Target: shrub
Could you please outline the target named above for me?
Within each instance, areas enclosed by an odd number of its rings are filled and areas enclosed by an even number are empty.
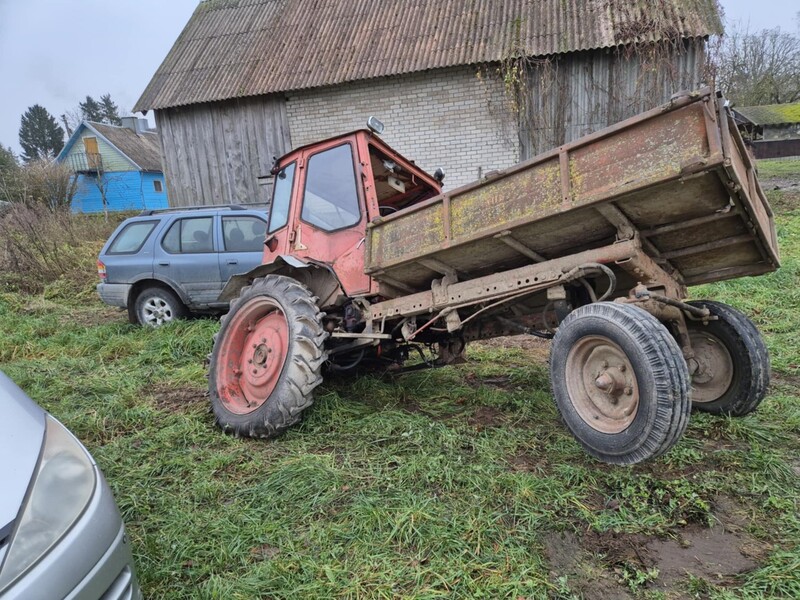
[[[96,282],[96,258],[104,242],[119,222],[121,217],[107,222],[102,216],[78,215],[70,213],[67,207],[53,207],[45,203],[15,203],[6,207],[0,216],[0,281],[5,288],[28,293],[42,293],[46,286],[58,283],[55,287],[62,294],[70,296],[83,296],[90,294]]]

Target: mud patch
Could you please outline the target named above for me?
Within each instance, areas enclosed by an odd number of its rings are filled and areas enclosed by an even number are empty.
[[[506,424],[510,418],[501,410],[487,406],[481,406],[467,419],[467,423],[479,430],[487,428],[498,427]]]
[[[691,526],[681,531],[676,539],[649,541],[645,549],[654,566],[658,569],[658,576],[652,587],[666,591],[680,586],[690,575],[716,585],[724,585],[733,583],[735,576],[755,568],[757,564],[753,559],[753,555],[760,555],[759,545],[745,537],[736,534],[718,524],[709,529],[704,529],[697,526]]]
[[[544,539],[545,554],[550,565],[550,575],[554,585],[566,585],[571,592],[586,598],[631,598],[629,585],[637,589],[644,588],[661,591],[669,598],[688,597],[686,592],[689,576],[723,587],[733,585],[738,576],[755,568],[772,550],[771,546],[747,535],[745,531],[750,522],[747,510],[735,500],[725,496],[719,496],[714,499],[715,523],[711,528],[693,524],[673,532],[672,537],[665,539],[636,535],[607,532],[587,532],[579,537],[571,533],[551,534]]]
[[[195,412],[199,410],[204,410],[208,405],[208,394],[205,388],[190,386],[175,387],[164,383],[160,383],[151,385],[143,390],[143,395],[151,397],[157,409],[175,413],[182,413]]]
[[[581,539],[571,533],[548,535],[544,541],[545,554],[549,563],[551,581],[559,588],[566,588],[573,594],[583,598],[602,600],[620,599],[625,600],[634,598],[626,588],[618,582],[615,574],[605,563],[604,552],[591,548],[592,544],[586,535]]]
[[[544,455],[536,457],[528,454],[518,454],[508,459],[508,465],[511,470],[516,472],[541,474],[545,472],[549,466],[545,456]]]
[[[512,391],[517,389],[509,376],[487,377],[482,378],[474,373],[470,372],[465,374],[464,381],[471,387],[475,389],[485,386],[506,391]]]

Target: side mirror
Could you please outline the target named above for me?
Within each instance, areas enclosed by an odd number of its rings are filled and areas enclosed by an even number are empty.
[[[441,185],[446,175],[444,171],[441,167],[438,167],[435,171],[433,175],[433,178]]]

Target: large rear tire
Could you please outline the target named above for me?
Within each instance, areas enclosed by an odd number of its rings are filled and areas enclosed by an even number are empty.
[[[742,313],[723,303],[706,300],[689,302],[694,306],[708,309],[717,319],[704,324],[694,321],[687,322],[691,342],[699,368],[692,377],[692,402],[696,409],[718,415],[742,416],[754,412],[766,395],[770,378],[770,365],[768,351],[756,326]]]
[[[602,461],[614,464],[635,464],[662,455],[678,441],[686,428],[691,408],[688,370],[679,347],[666,328],[650,314],[634,306],[608,302],[601,302],[580,307],[568,315],[558,328],[552,343],[550,359],[551,380],[557,407],[568,429],[589,454]]]
[[[272,275],[255,280],[231,303],[230,310],[221,320],[221,327],[210,358],[209,389],[213,413],[220,428],[239,436],[270,438],[278,435],[300,420],[303,411],[313,403],[313,391],[322,381],[321,369],[326,356],[324,342],[327,336],[321,322],[322,315],[311,292],[296,280],[283,276]]]

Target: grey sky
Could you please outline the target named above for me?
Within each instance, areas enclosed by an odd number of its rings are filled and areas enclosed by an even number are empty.
[[[134,104],[198,4],[196,0],[0,0],[0,143],[19,152],[18,133],[21,114],[32,104],[39,103],[57,117],[66,110],[73,109],[88,94],[96,98],[108,92],[126,113]],[[784,29],[795,31],[798,26],[796,17],[800,7],[796,0],[721,0],[728,19],[749,22],[751,30],[780,26]]]

